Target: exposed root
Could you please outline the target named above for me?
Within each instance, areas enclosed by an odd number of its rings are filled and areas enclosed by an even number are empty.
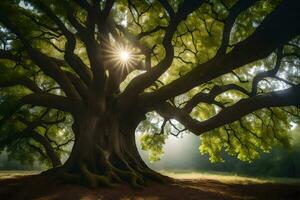
[[[65,183],[71,183],[80,184],[81,182],[81,176],[77,174],[67,173],[69,172],[64,172],[59,176],[59,180],[60,179]]]
[[[154,180],[152,181],[156,181],[160,183],[168,183],[170,180],[170,178],[166,176],[160,174],[154,171],[150,170],[145,170],[141,173],[143,173],[143,175],[149,179]]]
[[[99,147],[96,147],[97,156],[97,160],[95,162],[91,161],[85,161],[83,160],[75,162],[71,165],[71,164],[61,166],[47,171],[41,174],[55,180],[59,180],[68,183],[82,184],[87,185],[93,188],[100,186],[109,187],[115,186],[117,184],[127,183],[132,187],[136,189],[140,189],[146,186],[147,181],[150,180],[162,183],[170,182],[170,178],[162,175],[142,165],[138,161],[131,157],[122,157],[122,155],[116,155],[112,158],[110,154]],[[110,158],[117,162],[113,164],[110,162]]]
[[[113,171],[109,171],[104,174],[113,182],[118,183],[122,183],[123,182],[119,176],[115,173]]]
[[[107,176],[103,176],[95,174],[88,170],[86,165],[82,163],[79,164],[83,177],[84,181],[86,181],[88,185],[94,188],[98,186],[101,186],[112,187],[113,185],[110,180],[109,180]]]
[[[65,183],[71,183],[80,184],[81,182],[81,177],[79,174],[75,174],[68,172],[68,170],[63,166],[58,166],[60,167],[50,169],[41,173],[41,175],[46,177],[51,180],[56,181],[62,182]]]
[[[162,175],[154,171],[148,170],[133,170],[131,167],[131,170],[127,169],[128,170],[121,169],[114,166],[108,161],[107,164],[107,168],[105,172],[100,174],[89,169],[88,168],[86,163],[82,162],[78,163],[79,169],[70,173],[70,169],[65,168],[53,169],[42,173],[42,175],[49,177],[54,180],[58,180],[67,183],[83,184],[95,188],[99,186],[112,187],[116,185],[116,184],[125,183],[129,184],[132,187],[136,189],[140,189],[146,186],[146,180],[151,180],[163,183],[170,181],[170,178]]]
[[[143,187],[144,183],[144,182],[141,177],[140,177],[134,173],[132,172],[127,171],[119,169],[114,167],[113,169],[121,180],[128,183],[134,188],[138,189]]]
[[[126,182],[130,184],[133,188],[142,188],[145,184],[142,175],[141,175],[130,167],[130,166],[124,159],[119,156],[120,161],[126,166],[126,170],[118,168],[112,165],[112,164],[109,160],[109,156],[103,149],[98,146],[96,148],[97,150],[100,154],[101,160],[101,164],[107,168],[107,173],[113,177],[117,182]]]
[[[141,185],[141,186],[145,185],[145,182],[142,175],[137,171],[133,169],[125,159],[121,158],[120,159],[124,164],[126,166],[126,170],[124,170],[114,167],[112,168],[115,170],[123,176],[125,176],[128,180],[129,178],[131,185],[132,183],[134,187],[138,186],[135,184]]]

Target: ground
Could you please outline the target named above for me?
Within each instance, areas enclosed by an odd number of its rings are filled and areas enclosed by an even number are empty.
[[[145,189],[136,190],[126,186],[118,186],[114,188],[102,188],[92,189],[81,186],[76,186],[72,185],[55,183],[49,184],[49,181],[42,179],[36,175],[32,175],[32,172],[0,172],[0,200],[11,200],[15,199],[26,200],[32,199],[47,200],[53,199],[74,200],[78,199],[83,200],[158,200],[166,199],[179,200],[217,199],[215,200],[224,199],[283,199],[291,200],[294,199],[300,199],[300,179],[258,179],[234,176],[205,174],[197,173],[164,173],[175,179],[169,184],[164,184],[150,183]]]

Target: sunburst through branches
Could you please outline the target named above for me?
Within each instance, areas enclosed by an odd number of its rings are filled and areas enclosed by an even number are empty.
[[[127,51],[124,51],[124,50],[119,53],[120,58],[123,62],[127,62],[130,58],[131,54]]]
[[[106,54],[106,60],[110,66],[111,65],[112,65],[118,68],[123,71],[125,70],[127,71],[131,71],[130,69],[134,68],[139,64],[140,64],[139,60],[141,59],[136,49],[133,47],[129,45],[125,44],[116,44],[116,42],[110,44],[110,46],[111,47],[105,50]]]

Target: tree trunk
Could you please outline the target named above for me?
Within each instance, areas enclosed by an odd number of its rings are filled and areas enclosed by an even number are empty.
[[[135,128],[130,127],[130,125],[125,123],[121,126],[120,117],[112,112],[106,112],[103,114],[96,114],[92,112],[88,112],[77,118],[76,117],[73,125],[73,129],[75,136],[75,140],[73,148],[69,158],[63,166],[59,170],[59,177],[68,181],[86,184],[92,187],[97,187],[98,185],[107,186],[111,186],[115,183],[128,183],[132,186],[138,188],[144,185],[148,179],[164,182],[166,178],[147,167],[147,166],[141,158],[138,152],[135,141]]]

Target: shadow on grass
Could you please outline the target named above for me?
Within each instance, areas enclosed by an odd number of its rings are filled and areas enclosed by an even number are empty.
[[[135,190],[125,185],[120,185],[113,188],[100,188],[92,189],[85,187],[76,185],[64,184],[51,181],[47,178],[36,175],[29,175],[30,173],[23,175],[19,173],[7,172],[9,178],[0,179],[0,200],[13,199],[44,199],[42,200],[50,199],[77,200],[75,199],[90,200],[115,200],[119,199],[124,200],[143,200],[178,199],[182,200],[213,199],[294,199],[300,199],[300,183],[283,183],[267,181],[264,182],[259,179],[253,179],[241,177],[208,174],[192,173],[167,173],[167,175],[175,178],[173,182],[166,184],[149,183],[148,186],[140,190]],[[5,177],[0,172],[0,177]]]

